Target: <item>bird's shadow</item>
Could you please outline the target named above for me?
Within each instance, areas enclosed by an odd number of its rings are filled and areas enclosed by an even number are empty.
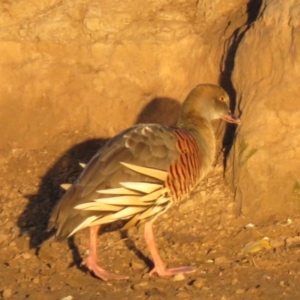
[[[36,194],[26,195],[28,201],[27,205],[21,215],[19,216],[17,225],[20,229],[20,232],[29,236],[29,247],[37,249],[37,254],[40,247],[54,233],[46,231],[50,214],[54,206],[64,192],[60,186],[63,183],[73,183],[82,171],[79,163],[87,163],[105,142],[109,140],[108,138],[95,138],[84,141],[73,146],[60,155],[54,164],[50,166],[47,172],[42,176],[39,189]],[[142,110],[137,117],[135,124],[144,123],[154,123],[174,125],[180,110],[180,103],[173,99],[162,97],[158,97],[151,100]],[[132,251],[150,267],[152,262],[135,247],[135,242],[126,238],[125,245]],[[80,268],[81,259],[79,251],[72,237],[68,239],[68,243],[73,255],[73,261],[76,266]],[[127,232],[121,232],[121,238],[127,237]],[[102,230],[110,231],[109,227]]]

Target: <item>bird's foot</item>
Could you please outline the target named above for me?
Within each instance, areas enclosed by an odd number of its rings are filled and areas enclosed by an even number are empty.
[[[164,266],[156,266],[150,271],[149,275],[151,276],[155,273],[157,273],[158,276],[172,276],[178,274],[185,274],[192,273],[196,271],[197,270],[192,267],[186,266],[175,268],[168,269]]]
[[[111,273],[108,272],[104,269],[100,267],[94,259],[89,256],[85,258],[81,264],[82,265],[86,266],[95,276],[103,280],[103,281],[114,280],[122,280],[130,278],[128,276]]]

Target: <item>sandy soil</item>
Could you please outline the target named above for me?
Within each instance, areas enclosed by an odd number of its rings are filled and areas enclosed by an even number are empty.
[[[253,227],[245,226],[252,221],[241,216],[235,217],[231,193],[225,185],[222,177],[223,167],[218,163],[190,200],[160,218],[156,224],[157,242],[162,256],[169,266],[192,265],[197,269],[193,274],[168,278],[149,277],[147,273],[151,267],[151,258],[143,240],[143,228],[134,229],[123,233],[117,231],[101,233],[98,240],[99,259],[102,266],[111,271],[129,275],[131,279],[123,281],[104,282],[94,277],[79,265],[87,251],[88,239],[86,229],[78,233],[74,238],[58,244],[45,230],[51,208],[63,192],[58,185],[63,182],[72,182],[80,171],[79,162],[86,162],[104,141],[95,139],[76,144],[74,142],[78,137],[66,134],[57,138],[62,138],[70,145],[70,149],[63,152],[58,143],[55,150],[48,148],[43,151],[25,152],[21,149],[4,149],[1,154],[2,160],[0,199],[1,203],[0,214],[1,221],[0,236],[0,289],[3,299],[178,299],[299,299],[300,295],[299,279],[300,275],[299,255],[300,247],[300,216],[292,219],[267,220]],[[261,240],[267,236],[271,241],[263,241],[257,247],[244,248],[246,244]],[[57,159],[53,152],[64,153]],[[53,165],[49,170],[44,169],[49,165]]]

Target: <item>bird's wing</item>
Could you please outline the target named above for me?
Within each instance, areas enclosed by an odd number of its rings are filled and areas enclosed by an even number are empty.
[[[122,132],[109,141],[105,146],[100,149],[87,165],[78,179],[62,198],[54,209],[51,215],[48,228],[56,227],[58,236],[64,237],[83,227],[106,223],[119,219],[126,219],[130,221],[136,217],[131,223],[133,225],[156,215],[168,206],[161,198],[161,204],[154,204],[160,197],[157,193],[158,189],[163,196],[165,186],[163,177],[159,177],[156,173],[166,177],[169,166],[180,156],[177,143],[178,137],[174,134],[175,129],[171,127],[153,124],[148,125],[137,125]],[[143,205],[130,204],[135,198],[148,195],[148,200],[142,199]],[[106,200],[113,197],[109,189],[119,189],[124,189],[114,191],[120,199]],[[98,203],[98,210],[88,209],[89,203]],[[143,184],[143,191],[133,188],[133,183],[137,186]],[[135,191],[138,195],[129,195]],[[155,185],[161,186],[155,190]],[[149,175],[150,170],[155,173]]]

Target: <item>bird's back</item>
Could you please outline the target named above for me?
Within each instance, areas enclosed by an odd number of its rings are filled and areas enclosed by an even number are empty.
[[[132,215],[122,215],[124,220],[131,220],[138,212],[140,219],[136,222],[131,221],[132,226],[141,223],[143,215],[146,221],[165,210],[175,201],[184,198],[196,185],[201,177],[201,160],[206,158],[201,156],[201,151],[195,137],[187,130],[174,127],[154,124],[141,124],[130,128],[120,133],[103,146],[91,160],[77,180],[57,204],[50,217],[49,228],[57,228],[57,236],[63,238],[74,232],[74,228],[80,229],[84,227],[93,225],[100,218],[112,222],[109,218],[114,212],[110,211],[104,204],[96,211],[90,208],[86,204],[92,202],[96,199],[100,199],[109,197],[102,191],[121,187],[122,182],[132,183],[139,182],[160,185],[163,194],[159,196],[169,200],[160,200],[161,204],[148,200],[147,204],[132,205],[137,213]],[[159,177],[140,172],[129,167],[131,165],[146,168],[150,170],[157,170],[166,177]],[[123,203],[128,197],[127,193],[118,195],[123,197]],[[127,208],[131,205],[124,204],[122,209]],[[148,192],[142,191],[140,197]],[[146,188],[151,190],[151,184]],[[75,209],[76,206],[84,209]],[[81,225],[86,221],[85,226]],[[150,212],[146,213],[147,208]],[[127,166],[121,163],[129,164]],[[96,192],[100,190],[102,193]],[[90,220],[89,224],[86,220]]]

